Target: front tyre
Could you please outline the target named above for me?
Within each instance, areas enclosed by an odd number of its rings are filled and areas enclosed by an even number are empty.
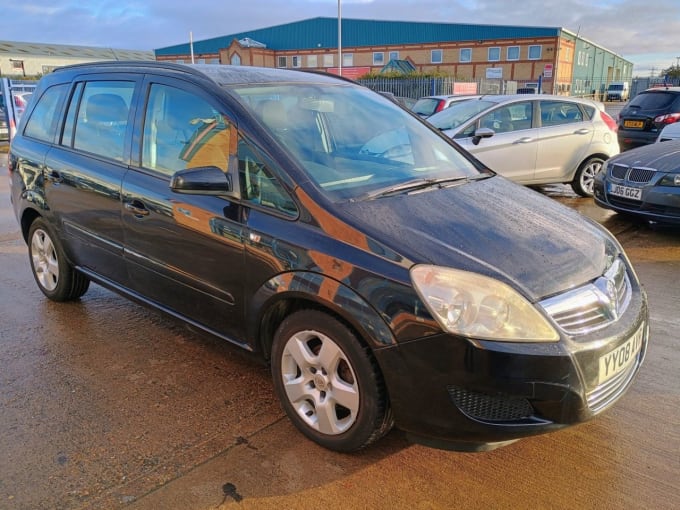
[[[365,447],[380,438],[390,430],[393,422],[386,391],[380,372],[369,348],[361,344],[348,327],[330,315],[316,310],[303,310],[294,313],[285,319],[276,332],[272,348],[272,374],[276,393],[289,418],[302,433],[315,442],[329,449],[342,452],[351,452]]]
[[[571,184],[573,191],[583,197],[592,197],[595,177],[601,170],[605,160],[602,157],[594,156],[586,160],[579,168]]]
[[[66,259],[59,239],[54,235],[43,219],[39,218],[33,222],[29,231],[29,258],[33,275],[41,291],[49,298],[55,301],[68,301],[80,298],[89,289],[89,280],[83,275],[74,270]]]

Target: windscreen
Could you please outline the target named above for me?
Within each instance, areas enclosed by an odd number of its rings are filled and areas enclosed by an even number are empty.
[[[432,125],[441,130],[447,130],[454,129],[465,123],[470,119],[479,113],[496,106],[498,103],[492,101],[482,100],[475,100],[473,99],[460,102],[452,105],[448,108],[432,116],[428,120]]]
[[[299,84],[238,87],[232,90],[280,144],[284,146],[306,172],[310,180],[333,199],[340,200],[357,198],[375,190],[416,180],[430,180],[475,177],[480,173],[476,166],[448,141],[438,135],[420,121],[381,95],[355,85],[303,85]]]

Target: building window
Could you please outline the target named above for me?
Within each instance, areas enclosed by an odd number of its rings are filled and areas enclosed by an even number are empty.
[[[472,49],[470,48],[463,48],[461,49],[460,50],[460,54],[459,59],[461,63],[467,63],[472,61]]]
[[[373,65],[376,66],[380,66],[384,65],[384,53],[382,52],[374,52],[373,55]]]
[[[431,63],[436,64],[441,64],[443,61],[443,50],[439,49],[435,50],[431,50]]]
[[[518,46],[512,46],[507,48],[507,60],[510,61],[514,61],[519,60],[520,56],[520,47]]]
[[[230,65],[239,66],[241,65],[241,59],[239,55],[237,54],[232,55],[230,62],[232,64]]]
[[[343,57],[342,62],[343,67],[349,67],[353,66],[353,54],[351,53],[345,53],[341,56]]]
[[[214,58],[210,60],[210,64],[216,65],[220,64],[220,60],[218,58]]]
[[[177,59],[175,62],[179,64],[184,64],[185,60],[184,62],[184,59]]]
[[[287,57],[285,56],[279,56],[277,60],[277,67],[282,68],[286,68],[287,66]]]
[[[204,64],[206,63],[205,58],[200,58],[197,60],[197,64]]]
[[[324,54],[323,57],[323,67],[332,67],[334,64],[334,55],[332,54]]]
[[[488,49],[488,61],[500,61],[500,57],[501,51],[499,47],[492,47]]]
[[[295,68],[300,68],[302,65],[302,57],[300,56],[292,56],[292,67]]]
[[[399,60],[399,52],[397,51],[393,51],[389,52],[389,60]]]
[[[542,46],[540,45],[530,45],[528,51],[528,58],[531,60],[536,60],[541,59],[542,51]]]
[[[307,58],[307,67],[314,68],[316,68],[318,64],[317,63],[317,55],[308,55]]]

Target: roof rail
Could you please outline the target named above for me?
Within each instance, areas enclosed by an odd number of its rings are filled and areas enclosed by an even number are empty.
[[[132,61],[98,61],[86,63],[73,64],[59,67],[53,71],[55,72],[83,68],[102,67],[100,68],[113,67],[128,67],[130,66],[174,70],[199,76],[204,76],[204,74],[194,68],[190,65],[164,61],[156,61],[134,60]]]

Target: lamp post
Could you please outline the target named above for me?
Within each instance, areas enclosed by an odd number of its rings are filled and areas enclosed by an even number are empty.
[[[342,28],[341,23],[342,25],[341,10],[341,0],[338,0],[338,65],[339,75],[342,76]]]

